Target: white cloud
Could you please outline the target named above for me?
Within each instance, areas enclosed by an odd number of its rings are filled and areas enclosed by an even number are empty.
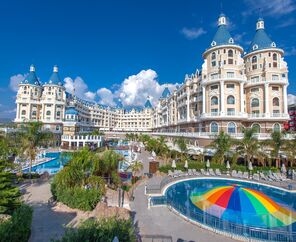
[[[261,8],[263,15],[264,16],[271,16],[277,18],[278,18],[291,13],[295,11],[296,7],[295,3],[291,0],[274,0],[270,1],[264,0],[245,0],[245,3],[248,7],[248,9],[242,13],[244,17],[255,13],[260,11]]]
[[[72,94],[75,89],[75,95],[80,98],[92,101],[95,99],[96,95],[97,94],[88,90],[88,86],[81,77],[77,76],[74,80],[72,78],[68,77],[67,76],[64,80],[64,85],[66,89],[66,91]]]
[[[115,100],[121,99],[122,104],[125,106],[143,106],[146,101],[147,97],[149,96],[152,103],[154,106],[156,104],[163,91],[166,85],[171,90],[175,89],[176,84],[160,84],[157,80],[157,73],[153,70],[149,69],[147,70],[141,70],[138,74],[130,76],[123,81],[118,88],[114,90],[114,92],[108,89],[104,88],[99,89],[97,92],[100,100],[98,101],[102,104],[110,105],[114,105]]]
[[[97,94],[100,100],[99,99],[99,103],[103,104],[104,105],[115,106],[114,97],[115,99],[113,92],[106,88],[101,88],[97,90]]]
[[[285,56],[295,56],[296,54],[296,47],[292,46],[293,47],[289,47],[285,48]]]
[[[195,39],[204,34],[206,34],[206,32],[203,28],[199,27],[201,28],[188,28],[184,27],[181,31],[182,34],[188,39]]]
[[[294,18],[291,18],[283,20],[280,24],[276,25],[276,28],[284,28],[290,26],[295,25],[296,21]]]
[[[17,92],[18,90],[18,84],[25,79],[25,77],[29,74],[16,74],[18,75],[14,75],[10,77],[10,81],[9,86],[12,91]]]
[[[288,94],[287,97],[288,101],[288,105],[295,104],[296,104],[296,95],[290,94]]]

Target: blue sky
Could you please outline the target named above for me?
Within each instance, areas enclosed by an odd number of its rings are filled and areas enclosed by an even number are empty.
[[[229,19],[230,23],[229,29],[236,41],[246,49],[255,32],[255,25],[260,8],[265,21],[266,31],[275,43],[286,51],[285,59],[288,63],[289,69],[289,93],[295,94],[296,90],[296,19],[296,2],[292,0],[244,0],[236,1],[220,0],[204,1],[186,0],[162,1],[152,0],[148,1],[140,0],[114,1],[68,0],[34,1],[30,0],[22,1],[11,0],[1,2],[0,15],[1,44],[0,49],[0,118],[7,117],[14,117],[16,85],[28,71],[30,64],[35,64],[37,74],[42,82],[46,82],[50,77],[53,65],[58,64],[60,76],[66,82],[66,86],[69,91],[74,85],[78,96],[88,99],[111,105],[119,98],[127,105],[143,105],[148,94],[155,101],[160,94],[166,83],[171,83],[169,87],[173,87],[174,83],[183,83],[185,73],[195,72],[196,68],[201,68],[203,51],[209,47],[216,30],[216,24],[217,18],[221,11],[221,1],[223,11]]]

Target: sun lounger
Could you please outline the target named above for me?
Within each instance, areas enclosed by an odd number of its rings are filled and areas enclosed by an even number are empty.
[[[232,170],[231,175],[233,177],[237,177],[237,171],[236,170]]]
[[[193,173],[192,169],[188,169],[188,175],[191,176],[193,175]]]
[[[239,178],[243,178],[243,173],[240,171],[238,171],[237,176]]]
[[[254,180],[259,181],[260,177],[259,179],[259,174],[254,174],[253,177]]]
[[[216,175],[221,176],[222,174],[220,170],[220,169],[217,168],[215,171]]]
[[[212,168],[210,168],[209,171],[209,175],[213,176],[217,176],[216,175]]]
[[[249,176],[248,172],[243,172],[243,177],[244,179],[248,179],[249,177]]]
[[[170,170],[168,170],[168,175],[169,177],[173,177],[174,173]]]
[[[202,175],[207,175],[207,174],[204,169],[202,169],[200,170]]]

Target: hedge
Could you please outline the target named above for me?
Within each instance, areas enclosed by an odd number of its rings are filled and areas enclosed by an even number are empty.
[[[135,242],[136,240],[135,230],[133,224],[131,220],[127,220],[115,218],[110,218],[108,219],[103,219],[99,221],[91,219],[86,221],[77,229],[70,228],[66,230],[66,232],[63,237],[59,240],[54,240],[54,242],[79,242],[83,241],[92,242],[112,242],[115,236],[121,241],[128,242]]]
[[[33,210],[30,206],[23,204],[13,212],[12,217],[6,221],[1,223],[0,226],[0,242],[27,242],[30,236],[31,232],[31,226]]]

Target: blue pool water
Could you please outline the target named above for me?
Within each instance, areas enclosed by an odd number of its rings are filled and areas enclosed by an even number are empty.
[[[53,159],[49,161],[42,164],[37,165],[32,167],[32,172],[36,172],[40,174],[47,172],[50,174],[55,174],[60,170],[61,170],[68,160],[67,157],[64,156],[63,157],[61,152],[53,152],[49,153],[46,153],[45,157],[53,158]],[[22,171],[25,172],[29,172],[29,169],[26,169]]]
[[[213,228],[233,234],[242,235],[246,237],[253,237],[261,240],[278,241],[296,241],[296,193],[292,193],[282,190],[258,184],[228,180],[208,179],[191,179],[193,180],[182,181],[168,187],[164,196],[151,198],[151,204],[154,205],[166,204],[172,207],[178,212],[192,220],[206,225]]]

